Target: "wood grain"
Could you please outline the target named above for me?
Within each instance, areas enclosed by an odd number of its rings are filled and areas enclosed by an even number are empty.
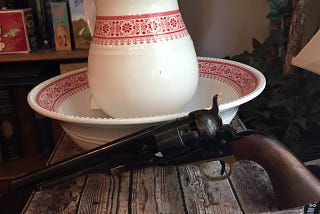
[[[275,206],[276,203],[274,193],[271,184],[270,180],[264,169],[259,165],[251,161],[240,161],[235,164],[230,179],[230,181],[245,212],[249,213],[258,212],[265,212],[276,211],[277,209]]]
[[[98,173],[100,174],[90,174],[87,180],[83,193],[81,197],[81,201],[79,205],[78,213],[127,213],[128,203],[128,195],[129,185],[125,185],[129,183],[129,173],[125,173],[120,176],[111,176],[104,174]]]
[[[59,180],[59,182],[52,183],[44,186],[40,191],[35,192],[30,203],[26,207],[23,213],[27,214],[42,213],[50,214],[59,213],[73,213],[77,210],[82,190],[86,180],[86,176],[83,176],[72,179],[67,179]]]
[[[53,183],[49,183],[43,186],[41,190],[37,191],[31,196],[29,201],[26,205],[23,212],[27,214],[40,213],[55,213],[58,211],[65,212],[69,212],[73,213],[77,210],[82,190],[86,180],[86,176],[81,176],[79,177],[74,177],[72,178],[68,177],[58,180]],[[51,156],[48,161],[47,165],[64,159],[83,152],[83,150],[79,147],[71,140],[69,136],[63,133],[60,139]],[[68,152],[68,155],[65,153]]]
[[[233,194],[230,190],[231,189],[228,180],[216,181],[209,181],[203,178],[200,173],[198,168],[194,166],[189,166],[185,167],[179,167],[181,186],[182,184],[183,193],[188,213],[242,213],[237,201]],[[206,174],[215,175],[219,175],[220,169],[220,164],[217,162],[211,162],[202,166],[206,172]]]
[[[181,213],[184,211],[182,197],[179,185],[178,175],[175,167],[150,167],[148,168],[142,169],[134,171],[132,177],[131,205],[131,213],[138,213],[136,214],[145,213],[147,214],[152,213]]]

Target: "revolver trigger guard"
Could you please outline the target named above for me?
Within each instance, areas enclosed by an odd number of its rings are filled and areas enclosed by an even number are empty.
[[[230,169],[228,170],[230,171],[224,170],[224,175],[218,176],[211,176],[205,173],[203,169],[203,167],[201,167],[201,164],[196,164],[196,165],[199,169],[200,173],[202,177],[209,181],[219,181],[224,180],[230,177],[233,165],[232,163],[227,163],[227,162],[224,164],[228,164]]]

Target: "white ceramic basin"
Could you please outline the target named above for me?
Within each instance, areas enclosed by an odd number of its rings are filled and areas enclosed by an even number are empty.
[[[194,96],[187,106],[180,112],[173,114],[148,117],[126,118],[111,118],[104,111],[90,108],[91,97],[87,79],[87,70],[83,69],[77,70],[54,77],[38,85],[30,91],[28,98],[28,102],[32,109],[41,114],[54,119],[61,121],[61,125],[67,134],[82,148],[87,149],[106,143],[125,135],[141,129],[152,124],[175,119],[186,115],[190,112],[199,109],[211,107],[213,95],[218,94],[219,108],[219,114],[225,124],[229,124],[236,114],[239,106],[244,103],[250,101],[261,93],[265,87],[266,81],[262,73],[252,67],[239,63],[233,61],[221,59],[198,57],[199,69],[199,81],[197,90]]]

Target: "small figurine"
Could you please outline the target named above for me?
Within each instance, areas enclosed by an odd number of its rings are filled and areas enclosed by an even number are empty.
[[[58,22],[57,33],[57,44],[55,45],[64,46],[68,46],[67,39],[68,33],[67,35],[67,30],[64,24],[63,20],[59,20]]]

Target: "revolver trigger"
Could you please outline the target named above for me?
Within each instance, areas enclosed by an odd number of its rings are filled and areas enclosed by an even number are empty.
[[[220,172],[220,176],[213,176],[209,175],[205,172],[203,167],[202,167],[200,163],[196,164],[196,165],[199,169],[201,176],[209,181],[220,181],[229,178],[231,174],[234,161],[234,157],[232,155],[231,157],[227,157],[223,159],[225,160],[220,160],[221,168]]]
[[[223,175],[226,171],[225,166],[225,162],[224,161],[220,161],[221,166],[220,175]]]
[[[203,169],[200,165],[197,165],[200,171],[201,176],[207,180],[210,181],[219,181],[224,180],[230,177],[231,173],[231,169],[232,165],[230,165],[230,170],[228,171],[225,170],[223,175],[219,176],[211,176],[205,173]]]

